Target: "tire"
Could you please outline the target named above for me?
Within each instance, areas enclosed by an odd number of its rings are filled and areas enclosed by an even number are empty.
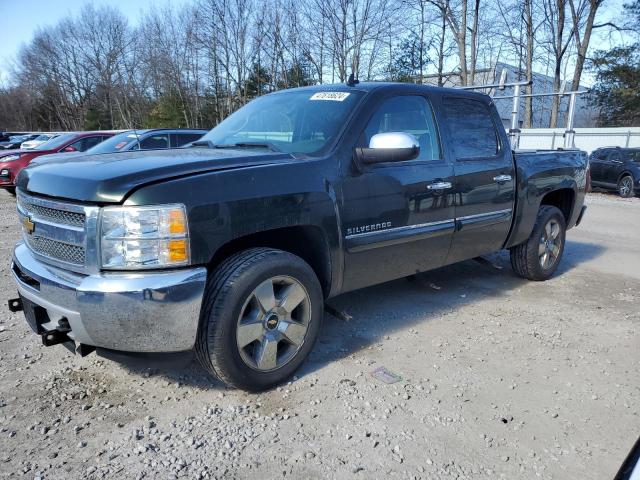
[[[5,187],[5,190],[11,195],[15,197],[16,195],[16,191],[15,187]]]
[[[634,187],[634,178],[630,175],[623,175],[618,182],[617,189],[619,195],[624,198],[629,198],[635,196]]]
[[[563,255],[566,233],[566,226],[564,215],[557,207],[543,205],[539,210],[538,215],[531,234],[528,240],[510,249],[511,267],[521,277],[535,281],[543,281],[549,279],[556,271]]]
[[[261,391],[282,383],[296,371],[311,351],[320,331],[323,315],[323,293],[317,277],[309,265],[299,257],[284,251],[267,248],[255,248],[242,251],[226,259],[210,274],[205,292],[196,345],[196,355],[204,368],[230,386],[249,391]]]

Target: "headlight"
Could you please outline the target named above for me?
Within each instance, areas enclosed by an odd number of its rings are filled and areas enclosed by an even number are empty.
[[[103,269],[143,269],[168,267],[186,265],[190,260],[190,253],[186,212],[183,204],[136,207],[131,206],[117,207],[106,207],[102,209],[101,230],[101,259]]]
[[[0,162],[7,162],[14,161],[19,159],[21,155],[19,154],[14,154],[10,155],[3,157],[0,158]]]

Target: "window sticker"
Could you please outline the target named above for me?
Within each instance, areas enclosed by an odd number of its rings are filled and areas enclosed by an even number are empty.
[[[124,147],[128,142],[124,141],[126,142],[121,142],[116,145],[115,148],[119,150],[120,149]]]
[[[345,92],[318,92],[313,94],[309,99],[313,101],[318,101],[322,100],[327,101],[337,101],[341,102],[345,100],[351,93]]]

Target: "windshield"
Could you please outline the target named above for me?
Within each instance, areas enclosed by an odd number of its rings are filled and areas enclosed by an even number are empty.
[[[209,141],[216,145],[231,145],[241,143],[267,143],[283,152],[309,154],[323,150],[337,135],[362,94],[356,91],[299,91],[273,94],[257,98],[230,116],[199,140]]]
[[[132,131],[127,131],[114,136],[106,140],[87,150],[86,153],[92,154],[111,153],[127,150],[127,146],[136,141],[137,135]]]
[[[56,149],[61,147],[69,141],[73,140],[78,134],[72,133],[68,133],[56,136],[36,147],[35,150],[41,151],[42,150],[49,150]]]

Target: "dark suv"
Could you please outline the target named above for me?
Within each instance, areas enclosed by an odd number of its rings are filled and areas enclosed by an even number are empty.
[[[197,140],[210,130],[204,129],[141,129],[137,130],[131,130],[123,132],[87,151],[88,154],[101,153],[112,153],[124,151],[177,148]]]
[[[605,147],[594,150],[590,157],[591,175],[592,185],[599,187],[618,191],[619,195],[626,198],[632,197],[640,192],[640,148]]]

